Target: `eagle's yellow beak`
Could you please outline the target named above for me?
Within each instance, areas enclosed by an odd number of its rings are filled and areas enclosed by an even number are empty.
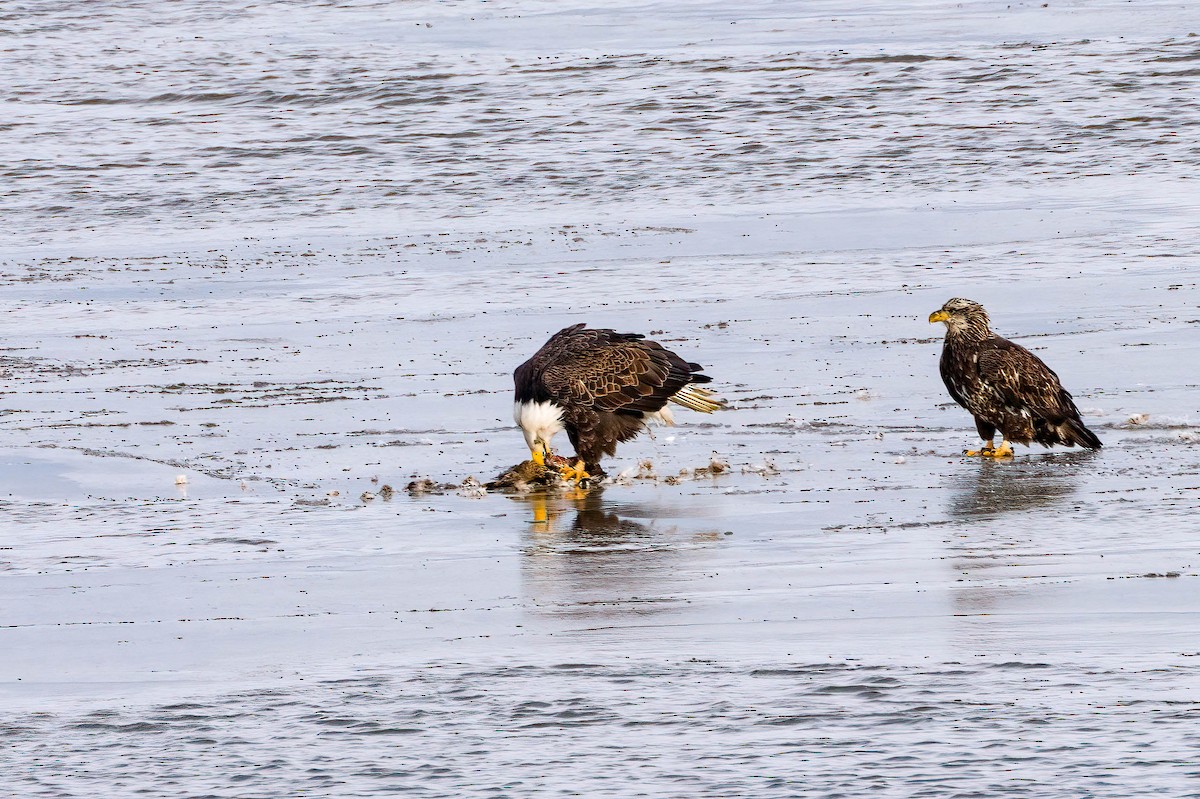
[[[543,450],[539,449],[535,449],[531,451],[531,459],[539,466],[545,466],[545,456]]]
[[[950,317],[949,313],[944,310],[939,310],[930,314],[928,319],[929,323],[946,322]]]

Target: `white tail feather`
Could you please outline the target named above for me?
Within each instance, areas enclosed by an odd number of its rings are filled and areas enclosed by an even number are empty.
[[[713,390],[692,384],[685,386],[670,398],[670,401],[699,412],[708,413],[727,407],[725,401],[718,397]]]

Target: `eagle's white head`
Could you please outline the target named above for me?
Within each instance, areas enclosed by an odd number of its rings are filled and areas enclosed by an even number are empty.
[[[551,401],[539,402],[526,401],[514,403],[514,420],[521,429],[527,444],[532,454],[532,459],[543,465],[545,456],[552,453],[550,442],[554,435],[563,429],[562,408]]]

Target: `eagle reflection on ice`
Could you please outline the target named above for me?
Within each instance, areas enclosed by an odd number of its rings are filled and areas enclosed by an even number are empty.
[[[1095,456],[1091,451],[1077,451],[1040,456],[1030,456],[1011,462],[982,461],[978,468],[959,474],[952,485],[947,514],[955,518],[971,518],[988,517],[1049,507],[1076,493],[1079,479]]]
[[[605,501],[603,487],[557,493],[541,492],[511,496],[510,500],[529,505],[531,522],[524,536],[521,568],[526,596],[543,612],[592,617],[660,613],[684,604],[691,571],[699,567],[705,551],[723,536],[718,532],[686,531],[673,524],[661,525],[655,519],[673,515],[668,508]]]

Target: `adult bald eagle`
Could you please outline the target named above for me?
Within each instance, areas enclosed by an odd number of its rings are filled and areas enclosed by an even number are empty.
[[[1097,449],[1103,445],[1097,436],[1084,426],[1070,393],[1063,388],[1056,373],[1030,351],[993,333],[988,315],[982,305],[971,300],[952,298],[929,316],[929,323],[944,322],[947,329],[940,364],[941,376],[953,399],[973,415],[983,444],[979,451],[967,451],[967,455],[1010,457],[1013,453],[1009,442],[1028,444],[1034,441],[1045,446],[1059,444]],[[1003,440],[999,448],[993,447],[993,438],[998,428]]]
[[[615,455],[616,445],[636,437],[651,419],[673,425],[669,401],[707,414],[724,406],[724,402],[700,384],[711,382],[698,363],[690,363],[640,334],[618,333],[609,329],[589,329],[582,323],[565,328],[551,337],[540,350],[514,371],[515,395],[514,416],[537,463],[544,464],[553,435],[564,429],[576,451],[576,464],[563,472],[565,478],[578,480],[605,474],[599,464],[603,455]]]

